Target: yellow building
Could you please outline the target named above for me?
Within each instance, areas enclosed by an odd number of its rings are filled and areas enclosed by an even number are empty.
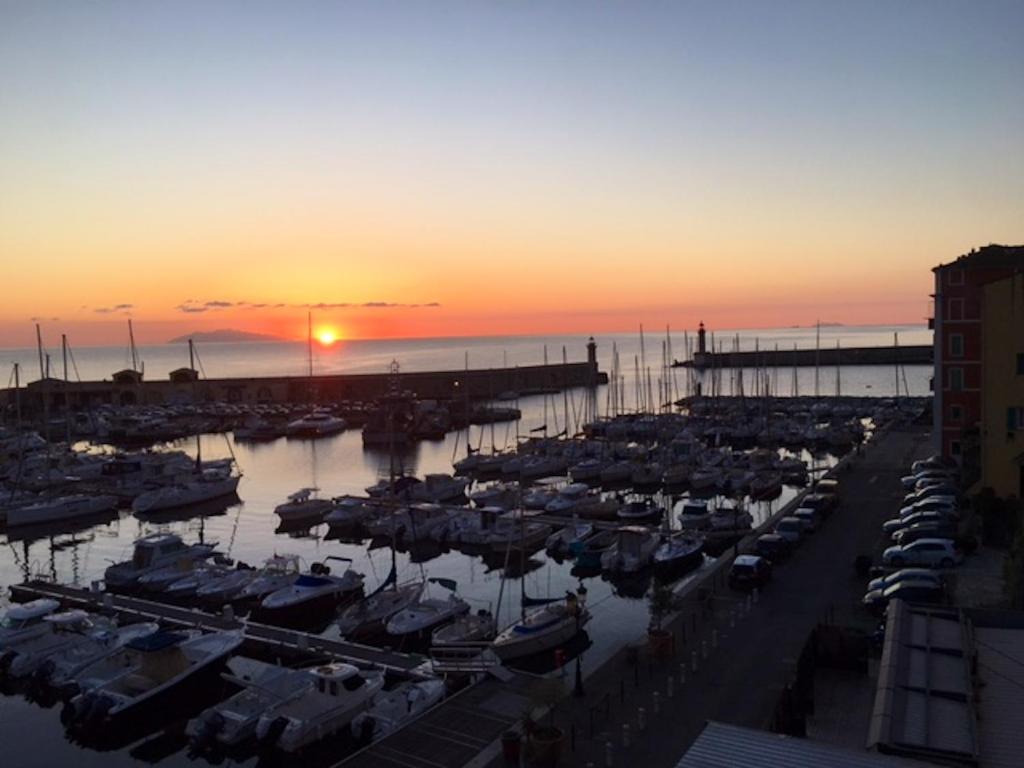
[[[997,496],[1024,498],[1024,273],[1017,272],[1009,277],[983,285],[981,328],[982,348],[982,406],[981,453],[982,475],[980,486],[992,488]]]

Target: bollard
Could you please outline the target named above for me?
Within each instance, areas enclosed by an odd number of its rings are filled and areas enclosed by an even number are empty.
[[[656,691],[653,694],[652,711],[655,715],[659,714],[661,706],[660,699],[660,692]]]
[[[637,714],[637,719],[638,731],[642,732],[642,731],[646,730],[646,711],[644,707],[639,707]]]
[[[628,749],[630,746],[630,728],[628,723],[622,725],[622,745],[624,749]]]
[[[696,673],[698,669],[698,655],[696,651],[691,652],[692,668],[692,672]]]
[[[230,604],[226,604],[223,608],[222,614],[224,619],[229,621],[233,621],[235,617],[234,612],[234,607]]]
[[[606,764],[606,768],[613,768],[613,744],[609,740],[606,744],[606,758],[605,762]]]
[[[707,642],[706,640],[701,640],[701,654],[703,659],[706,660],[709,654]]]
[[[671,700],[674,696],[674,676],[669,675],[666,680],[666,697]]]
[[[718,633],[717,629],[713,629],[712,632],[711,647],[713,649],[717,648],[718,642]]]

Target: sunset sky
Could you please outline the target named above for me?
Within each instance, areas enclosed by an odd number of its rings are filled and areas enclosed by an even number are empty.
[[[640,323],[747,328],[824,322],[923,322],[929,313],[930,267],[988,242],[1024,243],[1024,3],[1018,2],[378,2],[0,2],[0,347],[32,344],[34,319],[82,344],[121,342],[129,315],[145,343],[195,330],[233,328],[297,337],[305,332],[307,305],[317,305],[316,320],[351,338],[624,330]]]

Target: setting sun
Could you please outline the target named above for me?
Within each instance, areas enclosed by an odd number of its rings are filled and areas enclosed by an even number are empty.
[[[320,343],[325,346],[329,346],[339,339],[338,333],[333,329],[327,328],[323,328],[317,331],[317,338]]]

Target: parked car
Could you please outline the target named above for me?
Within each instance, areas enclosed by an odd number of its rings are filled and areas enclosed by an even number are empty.
[[[775,527],[775,533],[788,541],[793,545],[797,544],[805,537],[805,523],[795,516],[786,516],[779,520]]]
[[[893,599],[898,598],[914,603],[937,603],[943,599],[944,591],[941,586],[929,581],[918,581],[910,579],[899,582],[890,586],[883,590],[876,590],[867,592],[862,600],[863,605],[874,613],[881,614]]]
[[[902,545],[925,538],[941,538],[956,539],[957,529],[955,523],[918,523],[893,533],[891,538],[895,544]]]
[[[913,462],[911,469],[911,473],[918,473],[930,470],[943,470],[956,473],[960,470],[956,460],[951,457],[936,455],[933,456]]]
[[[959,490],[955,487],[951,485],[933,485],[919,491],[913,491],[909,493],[904,497],[903,506],[907,505],[930,498],[950,498],[955,504],[959,499]]]
[[[924,477],[917,480],[913,487],[913,490],[918,491],[924,490],[931,487],[945,487],[953,485],[952,479],[943,477]]]
[[[838,502],[839,484],[839,480],[832,478],[825,478],[817,481],[814,486],[815,493],[830,495],[836,497]]]
[[[767,533],[758,537],[756,544],[757,554],[762,557],[774,563],[786,559],[791,553],[792,549],[792,545],[791,541],[781,535],[774,533]]]
[[[942,578],[940,572],[926,568],[904,568],[871,580],[867,586],[867,591],[883,590],[903,580],[930,581],[942,585]]]
[[[946,568],[963,562],[963,554],[955,545],[952,540],[944,538],[924,538],[905,545],[896,545],[888,548],[883,552],[882,560],[885,565],[900,568],[906,565],[935,566]]]
[[[818,530],[821,519],[821,513],[813,508],[800,507],[794,511],[793,516],[801,520],[804,524],[807,533],[813,533]]]
[[[954,512],[958,512],[959,506],[956,500],[952,500],[947,497],[934,497],[920,500],[908,505],[904,505],[900,510],[900,515],[905,515],[916,511],[947,510]]]
[[[955,523],[957,519],[954,514],[941,510],[929,510],[925,511],[918,511],[888,520],[883,523],[883,531],[889,535],[918,523]]]
[[[834,510],[838,503],[838,499],[833,494],[817,493],[809,493],[803,497],[800,503],[801,508],[807,508],[818,512],[822,516],[826,516]]]
[[[731,567],[728,578],[730,588],[738,590],[764,586],[772,577],[772,565],[767,559],[754,555],[739,555],[735,559]]]

